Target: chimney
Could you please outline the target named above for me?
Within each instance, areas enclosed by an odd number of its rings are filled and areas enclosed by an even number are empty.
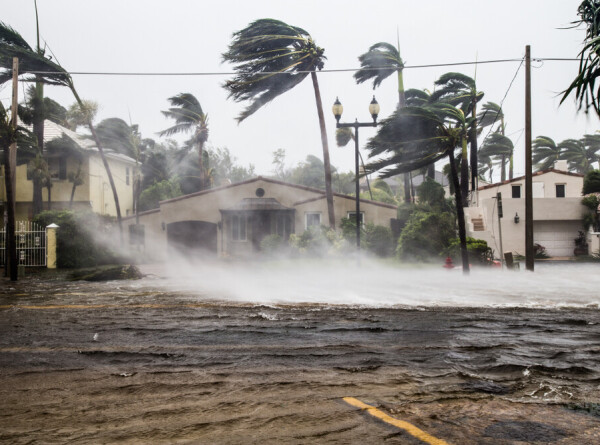
[[[568,164],[566,160],[558,160],[554,162],[553,169],[561,171],[568,171]]]

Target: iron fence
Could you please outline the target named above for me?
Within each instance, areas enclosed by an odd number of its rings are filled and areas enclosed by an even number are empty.
[[[45,228],[35,223],[28,221],[17,221],[15,225],[15,239],[18,264],[27,267],[35,267],[46,266],[46,232]],[[6,225],[0,232],[0,266],[6,265]]]

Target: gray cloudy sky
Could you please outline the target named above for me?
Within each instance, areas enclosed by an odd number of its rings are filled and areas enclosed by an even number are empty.
[[[456,2],[441,0],[380,0],[376,2],[340,0],[312,0],[294,1],[272,0],[237,1],[149,0],[38,0],[42,37],[63,67],[71,71],[106,72],[232,72],[232,67],[221,63],[221,53],[225,51],[233,33],[257,18],[275,18],[306,29],[326,52],[326,69],[358,68],[357,56],[378,41],[395,42],[398,28],[402,55],[408,66],[523,57],[526,44],[532,45],[532,58],[575,58],[581,47],[583,30],[562,29],[575,19],[579,0],[460,0]],[[311,154],[323,157],[313,90],[309,77],[297,87],[269,104],[238,126],[234,119],[244,106],[228,100],[221,85],[229,76],[124,77],[120,76],[76,75],[74,79],[81,96],[100,103],[99,118],[118,117],[139,124],[144,136],[158,138],[156,133],[170,125],[159,111],[168,107],[167,98],[181,92],[194,93],[209,116],[210,133],[209,146],[228,147],[242,165],[254,163],[258,174],[269,174],[272,169],[272,152],[280,147],[286,149],[288,165],[292,165]],[[546,135],[558,140],[581,137],[598,129],[598,117],[577,114],[572,100],[559,108],[557,94],[567,86],[577,72],[577,62],[533,62],[533,136]],[[320,74],[319,79],[326,116],[332,164],[344,172],[353,168],[351,148],[338,148],[335,144],[335,121],[329,110],[337,95],[345,106],[343,121],[370,120],[367,108],[373,93],[370,85],[356,85],[350,72]],[[522,67],[504,103],[508,133],[517,147],[515,174],[523,174],[524,72]],[[500,103],[519,65],[512,63],[478,65],[476,75],[479,89],[485,92],[485,100]],[[1,20],[18,30],[33,47],[35,41],[35,19],[33,0],[0,0]],[[405,69],[405,88],[431,89],[436,79],[445,72],[458,71],[474,77],[475,66]],[[395,79],[390,78],[374,93],[381,105],[381,118],[391,113],[397,102]],[[69,91],[49,87],[46,94],[66,106],[74,102]],[[376,131],[365,128],[361,133],[361,146]],[[6,85],[0,92],[0,99],[7,102],[11,93]]]

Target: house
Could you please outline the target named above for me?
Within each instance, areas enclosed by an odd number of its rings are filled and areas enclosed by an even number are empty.
[[[128,239],[131,244],[136,244],[139,236],[145,247],[146,254],[156,260],[165,260],[170,248],[194,254],[207,254],[211,256],[244,257],[260,250],[260,244],[266,235],[277,234],[286,239],[292,234],[300,234],[312,226],[328,225],[328,216],[326,196],[323,190],[261,177],[191,194],[160,202],[158,209],[140,213],[138,226],[134,217],[124,218],[124,224],[129,226]],[[361,199],[360,222],[390,227],[392,219],[396,218],[397,206]],[[335,225],[340,228],[342,218],[355,217],[355,197],[334,193]]]
[[[71,147],[71,150],[46,151],[45,155],[52,179],[51,196],[51,209],[69,208],[74,183],[69,181],[69,174],[81,169],[83,184],[77,186],[73,199],[73,208],[87,208],[99,214],[116,216],[116,207],[106,171],[99,152],[93,141],[47,119],[44,124],[44,137],[45,143],[55,140],[67,141]],[[133,180],[136,169],[136,162],[129,157],[108,149],[103,149],[113,176],[119,198],[122,215],[133,214]],[[17,165],[16,178],[15,212],[17,220],[29,220],[33,215],[32,209],[33,183],[27,173],[27,164]],[[0,209],[3,215],[6,196],[3,168],[0,180]],[[45,187],[42,192],[44,209],[48,209],[48,191]],[[73,148],[77,151],[77,157],[73,153]]]
[[[582,221],[587,209],[581,204],[582,197],[583,175],[567,171],[567,161],[558,161],[552,168],[534,173],[532,178],[533,220],[534,243],[539,244],[545,248],[548,255],[552,257],[570,257],[574,256],[575,240],[583,229]],[[494,251],[496,257],[500,257],[501,251],[525,255],[525,176],[502,182],[479,187],[474,205],[465,209],[467,236],[485,240]],[[497,194],[501,195],[503,216],[499,227]],[[500,243],[502,237],[502,249]]]

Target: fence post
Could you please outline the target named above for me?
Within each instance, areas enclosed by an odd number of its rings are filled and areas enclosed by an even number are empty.
[[[56,233],[59,226],[53,223],[46,227],[46,235],[47,239],[46,248],[46,263],[48,269],[55,269],[57,266],[57,244]]]

